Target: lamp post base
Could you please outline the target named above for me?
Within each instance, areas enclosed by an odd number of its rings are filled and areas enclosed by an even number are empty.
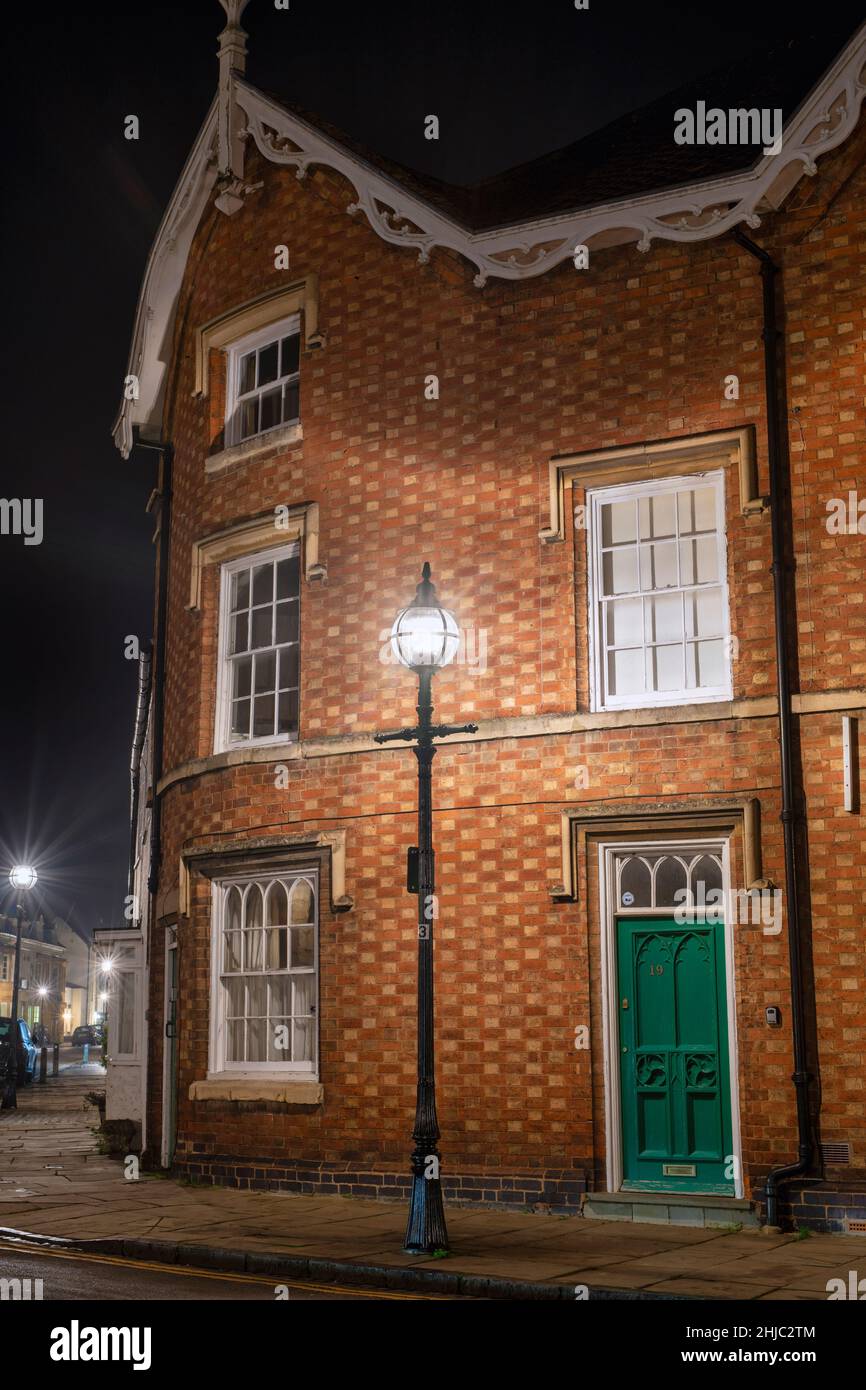
[[[441,1181],[437,1178],[427,1178],[416,1173],[413,1177],[408,1222],[403,1248],[409,1254],[431,1254],[449,1249],[442,1196]]]

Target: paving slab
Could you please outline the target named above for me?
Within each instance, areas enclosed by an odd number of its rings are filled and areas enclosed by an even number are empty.
[[[769,1279],[761,1284],[749,1281],[702,1278],[694,1275],[684,1275],[679,1277],[654,1283],[651,1287],[655,1293],[664,1293],[717,1300],[728,1300],[759,1299],[779,1286]]]
[[[406,1211],[403,1202],[216,1188],[144,1173],[136,1183],[125,1180],[122,1165],[97,1150],[98,1111],[86,1098],[102,1084],[98,1068],[85,1078],[64,1073],[57,1079],[20,1095],[18,1111],[0,1114],[0,1225],[74,1240],[137,1239],[252,1255],[339,1261],[345,1266],[369,1263],[396,1271],[430,1272],[520,1281],[567,1295],[569,1285],[704,1298],[807,1301],[826,1298],[826,1280],[866,1266],[866,1237],[765,1237],[759,1232],[588,1220],[582,1217],[458,1208],[447,1211],[452,1254],[443,1260],[410,1255],[402,1250]]]
[[[560,1284],[564,1283],[583,1284],[591,1287],[634,1290],[654,1287],[658,1276],[630,1273],[619,1268],[609,1269],[585,1266],[576,1268],[565,1276],[561,1275],[553,1278],[552,1282]]]

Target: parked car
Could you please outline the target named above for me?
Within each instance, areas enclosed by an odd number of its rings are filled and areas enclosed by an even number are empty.
[[[18,1036],[16,1040],[17,1068],[17,1085],[22,1086],[31,1083],[35,1078],[39,1055],[39,1050],[33,1041],[28,1024],[22,1019],[17,1019]],[[4,1042],[8,1045],[10,1037],[11,1021],[10,1017],[0,1018],[0,1045]]]
[[[103,1035],[102,1029],[97,1025],[81,1025],[73,1031],[71,1040],[72,1046],[79,1047],[86,1044],[91,1045],[98,1045],[102,1043]]]

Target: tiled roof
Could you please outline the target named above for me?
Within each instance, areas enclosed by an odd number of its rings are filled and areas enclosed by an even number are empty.
[[[813,89],[856,30],[838,27],[818,33],[778,41],[773,47],[691,80],[675,91],[602,127],[569,145],[470,186],[451,185],[376,154],[318,116],[272,93],[273,100],[471,231],[479,231],[626,199],[749,169],[763,156],[760,147],[748,145],[676,145],[674,113],[680,108],[694,109],[699,100],[709,108],[781,108],[786,122]]]

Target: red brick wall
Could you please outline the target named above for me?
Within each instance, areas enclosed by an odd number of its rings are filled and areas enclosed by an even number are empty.
[[[472,269],[446,252],[424,267],[345,214],[349,186],[323,171],[301,182],[251,152],[247,179],[265,184],[234,217],[205,213],[183,288],[165,430],[175,447],[166,694],[166,768],[210,755],[213,743],[217,568],[205,568],[201,610],[187,610],[192,541],[278,504],[319,501],[326,585],[302,585],[301,739],[372,733],[413,717],[413,678],[379,659],[380,634],[413,591],[423,559],[430,559],[442,599],[487,639],[487,672],[452,666],[434,683],[438,717],[455,720],[563,714],[589,710],[584,536],[567,521],[566,544],[545,544],[548,460],[554,455],[755,425],[761,493],[767,492],[760,280],[755,262],[727,238],[689,247],[660,242],[644,257],[632,246],[593,254],[589,273],[566,265],[537,280],[472,287]],[[765,875],[783,884],[776,718],[722,718],[708,705],[705,721],[502,739],[440,749],[433,770],[440,918],[437,940],[438,1071],[445,1165],[584,1168],[599,1180],[604,1151],[599,1051],[575,1052],[574,1026],[598,1018],[598,926],[585,876],[577,904],[552,902],[548,886],[559,879],[560,810],[578,801],[642,804],[720,793],[761,797]],[[242,765],[177,782],[164,794],[162,891],[175,886],[179,856],[215,834],[345,827],[351,913],[333,916],[322,896],[322,1107],[309,1114],[188,1101],[188,1085],[207,1071],[209,893],[197,879],[191,919],[182,921],[179,1149],[257,1157],[403,1163],[414,1100],[415,902],[404,893],[404,849],[416,839],[414,760],[405,748],[290,761],[288,790],[276,791],[272,765]],[[866,486],[864,463],[864,130],[798,189],[790,211],[753,234],[783,264],[796,566],[799,685],[804,692],[863,690],[866,619],[863,590],[865,537],[827,535],[826,500]],[[842,812],[838,712],[801,717],[822,1087],[822,1139],[851,1139],[855,1159],[846,1181],[866,1178],[864,967],[862,818]],[[204,463],[220,420],[220,372],[210,400],[193,398],[194,328],[286,280],[272,265],[275,244],[290,246],[291,277],[318,272],[324,349],[301,354],[302,442],[206,477]],[[785,937],[737,936],[736,983],[743,1143],[749,1178],[796,1154]],[[772,696],[775,689],[769,513],[741,516],[736,475],[728,472],[727,509],[735,699]],[[161,942],[155,942],[152,1006],[161,1013]],[[769,1033],[762,1010],[780,1002],[785,1027]],[[440,400],[424,400],[424,377],[439,374]],[[739,375],[740,400],[724,400],[724,377]],[[158,1128],[158,1078],[152,1090],[152,1133]],[[575,789],[575,766],[588,768],[588,787]]]

